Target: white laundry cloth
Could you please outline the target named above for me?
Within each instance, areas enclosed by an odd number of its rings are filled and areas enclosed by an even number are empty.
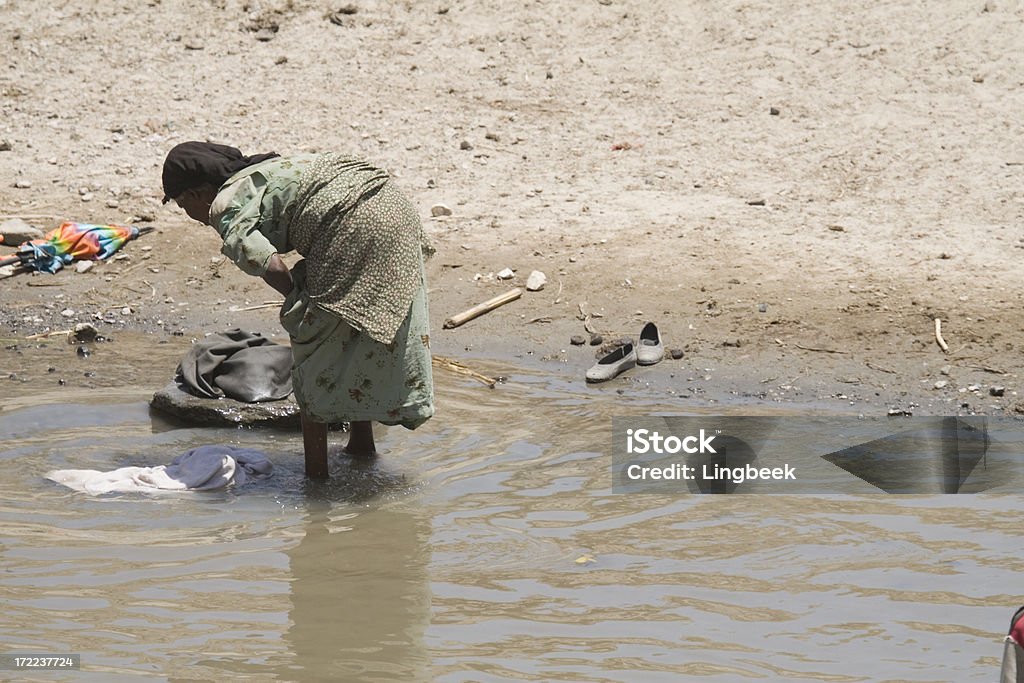
[[[211,490],[233,485],[240,486],[250,478],[264,478],[271,475],[273,466],[261,452],[255,450],[224,445],[205,445],[190,450],[174,459],[170,464],[152,467],[126,467],[107,472],[92,470],[56,470],[48,472],[44,477],[75,490],[91,494],[163,490]]]

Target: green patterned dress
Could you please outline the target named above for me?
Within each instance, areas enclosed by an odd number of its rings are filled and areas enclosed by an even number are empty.
[[[384,171],[358,159],[332,154],[278,157],[244,169],[224,182],[211,206],[210,221],[223,239],[222,252],[248,274],[263,275],[273,254],[295,251],[305,258],[291,270],[295,286],[284,302],[279,319],[291,338],[293,353],[293,385],[297,401],[307,418],[326,423],[370,420],[416,428],[434,414],[426,287],[423,260],[431,251],[415,208]]]

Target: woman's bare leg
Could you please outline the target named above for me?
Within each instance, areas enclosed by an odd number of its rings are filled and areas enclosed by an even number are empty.
[[[308,420],[304,413],[300,413],[303,437],[305,460],[305,472],[307,477],[311,479],[325,479],[329,477],[327,457],[327,424]]]
[[[368,457],[376,455],[374,439],[372,429],[372,422],[368,421],[360,421],[358,422],[351,422],[349,440],[347,445],[344,450],[347,455],[358,457]]]

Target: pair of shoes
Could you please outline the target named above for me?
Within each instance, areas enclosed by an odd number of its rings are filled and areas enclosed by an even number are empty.
[[[594,365],[586,371],[586,382],[595,383],[610,380],[625,371],[634,367],[637,361],[637,355],[632,344],[624,344],[602,358]]]
[[[657,326],[652,322],[648,322],[643,328],[640,334],[638,347],[636,352],[637,358],[638,365],[653,365],[664,359],[665,351]]]

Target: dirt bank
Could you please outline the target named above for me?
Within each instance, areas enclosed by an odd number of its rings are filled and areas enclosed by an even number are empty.
[[[1024,10],[998,0],[923,6],[780,3],[759,9],[743,3],[527,2],[511,8],[494,1],[391,3],[268,2],[191,4],[156,0],[131,10],[116,2],[52,3],[0,0],[6,68],[0,75],[0,208],[45,230],[65,219],[146,224],[157,230],[124,248],[123,257],[82,272],[0,278],[4,346],[19,346],[18,368],[39,377],[26,336],[88,320],[112,336],[124,329],[176,341],[237,325],[276,333],[276,309],[254,308],[278,297],[219,258],[216,234],[160,203],[159,168],[167,149],[185,139],[211,139],[254,151],[338,150],[364,155],[390,168],[419,206],[439,252],[428,266],[436,353],[545,365],[580,382],[581,391],[653,390],[693,407],[734,400],[804,404],[846,412],[1015,413],[1020,379],[1023,136],[1022,54],[1015,41]],[[686,355],[599,387],[583,387],[582,373],[593,361],[593,348],[570,346],[570,336],[583,333],[582,303],[604,337],[636,336],[644,320],[657,320],[667,343]],[[442,319],[523,282],[533,269],[547,274],[548,286],[456,330],[441,330]],[[934,318],[942,319],[948,354],[934,340]],[[449,205],[452,216],[430,218],[434,203]],[[517,270],[512,282],[492,277],[505,267]]]

